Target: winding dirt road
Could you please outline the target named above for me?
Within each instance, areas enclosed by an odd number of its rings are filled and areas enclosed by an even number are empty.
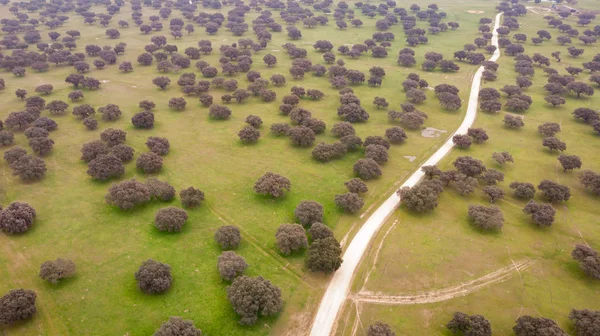
[[[334,274],[322,299],[312,325],[310,333],[311,336],[330,336],[342,306],[347,298],[354,273],[372,238],[387,219],[401,202],[395,191],[366,221],[350,243],[343,256],[343,262],[341,266]],[[474,122],[478,106],[478,95],[480,88],[482,74],[484,70],[482,65],[474,75],[473,79],[465,118],[459,127],[438,150],[409,177],[401,187],[411,187],[417,184],[424,175],[421,170],[421,166],[435,165],[453,149],[452,137],[456,134],[466,134],[468,129]],[[499,26],[502,13],[498,13],[496,17],[493,31],[492,44],[498,48],[489,60],[494,61],[499,58],[498,37],[496,30]]]

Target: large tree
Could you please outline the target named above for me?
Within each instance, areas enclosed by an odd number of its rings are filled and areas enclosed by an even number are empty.
[[[233,308],[236,313],[242,317],[238,322],[242,325],[252,325],[256,323],[259,316],[268,316],[276,314],[283,308],[283,301],[281,297],[281,290],[269,281],[260,276],[256,277],[240,276],[233,281],[231,286],[227,287],[227,297]]]
[[[314,272],[319,272],[330,273],[336,271],[341,265],[343,261],[342,258],[342,251],[340,245],[334,237],[331,236],[316,240],[310,245],[305,263],[307,268]]]

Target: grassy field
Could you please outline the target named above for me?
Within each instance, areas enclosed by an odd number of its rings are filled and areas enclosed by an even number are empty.
[[[439,207],[432,213],[419,216],[400,208],[380,232],[354,283],[353,291],[367,290],[393,295],[407,295],[450,287],[473,280],[522,260],[533,260],[533,265],[500,284],[495,284],[468,295],[436,303],[409,305],[384,305],[348,302],[337,335],[351,335],[354,327],[359,332],[374,321],[381,320],[391,325],[395,331],[407,334],[450,335],[444,326],[451,318],[454,311],[483,315],[490,321],[495,335],[511,335],[514,322],[521,315],[543,316],[553,319],[571,334],[574,330],[567,317],[571,309],[600,309],[598,302],[594,298],[600,290],[600,283],[587,277],[570,255],[575,244],[587,244],[596,249],[600,248],[600,236],[597,231],[599,198],[584,190],[577,180],[577,172],[563,172],[557,160],[558,153],[551,153],[541,145],[543,137],[537,133],[537,125],[550,121],[560,123],[562,131],[556,136],[567,143],[567,154],[581,156],[584,169],[600,170],[597,154],[598,137],[589,126],[575,120],[570,113],[577,107],[597,107],[600,101],[597,94],[590,98],[577,99],[569,95],[565,106],[553,108],[545,103],[543,86],[546,82],[546,75],[538,67],[533,86],[524,92],[533,98],[534,103],[524,115],[525,127],[519,130],[507,129],[501,124],[505,110],[497,114],[479,113],[475,125],[486,129],[491,139],[484,145],[474,145],[468,150],[455,150],[439,165],[442,170],[452,169],[452,163],[458,156],[469,155],[480,159],[489,167],[503,171],[506,179],[500,184],[509,197],[498,203],[504,214],[505,222],[503,229],[495,233],[483,233],[470,226],[467,217],[468,204],[487,204],[487,197],[479,190],[471,196],[461,196],[451,187],[442,194]],[[542,179],[549,179],[571,187],[572,197],[567,203],[555,205],[556,219],[551,228],[537,228],[521,210],[526,203],[513,197],[508,186],[512,181],[526,181],[537,185]],[[499,61],[498,81],[484,85],[497,88],[514,83],[513,58],[503,55]],[[580,66],[598,53],[598,46],[586,46],[584,55],[578,58],[564,57],[561,63],[552,62],[552,66],[564,75],[566,66]],[[529,36],[541,29],[548,29],[541,15],[531,13],[519,20],[523,27],[519,30]],[[540,53],[547,56],[556,49],[567,55],[565,47],[551,41],[539,46],[525,43],[526,54]],[[491,153],[505,150],[514,155],[515,163],[500,167],[491,159]],[[375,255],[386,232],[395,223],[383,243],[376,260]],[[577,79],[586,83],[588,74],[581,74]],[[554,38],[558,31],[549,29]],[[536,201],[543,200],[538,191]],[[574,18],[568,22],[575,26]]]
[[[169,98],[183,96],[175,82],[181,73],[198,71],[192,68],[169,74],[173,84],[165,91],[158,90],[150,81],[160,73],[153,67],[140,67],[135,61],[153,35],[169,35],[168,30],[143,36],[137,27],[119,28],[117,22],[122,19],[130,21],[131,10],[127,4],[107,27],[84,25],[82,18],[70,12],[70,20],[56,32],[79,29],[82,35],[74,52],[82,52],[87,44],[110,45],[126,41],[128,50],[116,62],[133,61],[133,73],[121,74],[115,65],[102,70],[91,70],[87,75],[105,81],[99,91],[85,91],[83,103],[98,107],[111,103],[119,104],[124,116],[116,122],[101,122],[98,131],[89,131],[70,114],[54,118],[60,127],[50,135],[57,145],[45,161],[49,169],[43,181],[25,184],[13,177],[6,164],[0,165],[3,206],[17,200],[32,204],[38,215],[34,227],[26,234],[18,236],[0,235],[0,273],[5,280],[0,285],[0,293],[20,287],[36,290],[38,313],[32,322],[3,329],[6,335],[148,335],[172,314],[190,319],[207,335],[258,335],[302,332],[327,280],[326,276],[305,273],[302,254],[284,259],[276,250],[274,234],[280,224],[294,221],[293,210],[300,200],[310,199],[322,203],[326,210],[325,221],[340,240],[361,222],[359,215],[345,215],[334,207],[334,194],[346,192],[342,183],[352,177],[352,165],[363,153],[350,154],[339,160],[324,164],[311,160],[310,149],[293,148],[287,139],[273,137],[267,132],[270,124],[290,120],[278,114],[278,102],[264,103],[255,98],[243,104],[231,104],[232,119],[222,122],[208,120],[208,110],[190,97],[185,112],[170,111],[167,105]],[[189,211],[189,219],[183,232],[175,235],[159,234],[152,225],[155,211],[168,204],[153,203],[130,212],[124,212],[105,204],[104,196],[111,182],[95,182],[85,173],[87,166],[79,160],[81,144],[98,138],[101,131],[111,126],[128,131],[127,144],[136,149],[136,156],[147,150],[143,144],[149,135],[169,138],[171,148],[158,179],[167,181],[179,190],[192,185],[204,191],[207,199],[199,209]],[[282,289],[286,305],[279,317],[260,320],[254,327],[241,327],[226,298],[226,284],[220,280],[215,265],[220,251],[212,239],[215,230],[226,223],[242,228],[243,242],[238,252],[250,263],[247,274],[265,276]],[[361,43],[375,32],[374,21],[356,12],[365,23],[364,27],[338,30],[332,19],[327,26],[310,29],[300,27],[304,37],[298,41],[289,41],[285,33],[273,33],[273,40],[266,49],[255,54],[252,69],[260,72],[265,79],[278,72],[287,76],[286,87],[275,88],[279,101],[294,84],[322,90],[327,96],[321,101],[302,100],[301,104],[330,127],[337,122],[338,93],[324,79],[307,75],[304,80],[295,81],[287,74],[292,61],[281,50],[282,43],[293,42],[309,50],[309,59],[323,65],[322,55],[311,48],[317,39],[329,39],[336,47],[349,43]],[[368,123],[355,126],[359,136],[380,135],[390,126],[385,109],[378,110],[370,103],[376,95],[385,97],[396,110],[405,99],[400,85],[409,72],[417,72],[433,86],[442,83],[452,83],[462,90],[460,96],[465,99],[475,66],[462,64],[458,74],[424,73],[418,68],[401,68],[396,65],[397,50],[406,47],[401,27],[395,26],[390,29],[397,37],[384,60],[364,56],[355,60],[337,55],[346,61],[346,68],[367,72],[372,65],[383,66],[388,73],[381,88],[355,86],[354,90],[371,116]],[[417,131],[409,131],[407,143],[392,147],[382,178],[368,183],[370,190],[365,200],[365,212],[396,188],[394,184],[409,174],[443,142],[445,138],[425,138]],[[448,21],[460,21],[461,29],[429,37],[431,43],[416,48],[419,65],[427,51],[440,51],[447,56],[475,37],[479,15],[467,13],[467,9],[488,11],[493,2],[469,1],[459,4],[443,1],[437,3],[448,12]],[[12,94],[19,88],[26,89],[31,97],[37,84],[54,84],[55,91],[45,100],[66,100],[72,88],[63,81],[73,67],[52,65],[47,73],[36,73],[30,68],[22,79],[5,71],[6,89],[0,93],[1,117],[22,109],[23,103]],[[172,265],[174,284],[167,294],[156,296],[144,295],[137,289],[133,275],[141,263],[149,257]],[[58,257],[73,259],[78,267],[77,276],[56,286],[45,284],[37,275],[41,262]],[[274,200],[256,195],[252,190],[253,182],[269,170],[291,179],[293,189],[282,199]],[[432,92],[428,92],[428,101],[418,107],[430,115],[425,125],[450,131],[460,123],[465,107],[452,113],[441,110]],[[178,40],[168,39],[182,51],[202,39],[211,39],[215,50],[238,39],[223,28],[214,36],[207,35],[200,26],[197,31]],[[139,111],[136,104],[145,98],[157,102],[155,127],[151,130],[136,130],[130,123],[131,116]],[[261,140],[255,145],[242,145],[236,136],[248,114],[259,115],[264,121]],[[261,58],[269,52],[279,58],[277,67],[267,68]],[[134,177],[145,180],[130,162],[121,180]],[[115,40],[105,38],[104,31],[108,28],[120,29],[121,37]],[[218,52],[201,57],[212,65],[218,65]],[[23,134],[16,134],[15,144],[27,149],[27,141]],[[316,141],[334,142],[334,138],[327,132]],[[0,18],[12,17],[7,7],[1,7]],[[235,77],[244,88],[248,82],[242,73]],[[144,19],[159,12],[144,7]],[[40,32],[46,42],[49,29],[40,26]],[[224,91],[211,90],[216,102]],[[92,12],[106,12],[103,6],[93,6]],[[254,12],[247,15],[247,23],[258,15]],[[417,156],[412,163],[403,156]],[[426,27],[426,22],[418,22],[419,27]],[[250,32],[243,37],[255,38]]]

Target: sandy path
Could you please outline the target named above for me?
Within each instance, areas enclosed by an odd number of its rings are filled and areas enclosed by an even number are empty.
[[[422,304],[438,302],[464,296],[494,284],[506,281],[517,273],[531,266],[535,262],[531,260],[522,260],[477,279],[454,286],[436,290],[408,295],[393,295],[379,292],[363,291],[352,297],[353,300],[363,302],[394,305]]]
[[[365,222],[348,246],[343,256],[343,262],[340,268],[334,274],[322,299],[312,325],[310,333],[311,336],[330,336],[342,306],[347,297],[354,273],[372,238],[378,230],[399,204],[400,200],[395,191]],[[448,154],[453,147],[452,136],[456,134],[466,134],[468,129],[474,122],[478,106],[478,95],[481,83],[481,79],[484,69],[482,65],[477,71],[473,79],[465,118],[459,127],[437,151],[409,177],[401,187],[411,187],[418,183],[424,175],[421,170],[422,166],[437,164],[442,158]],[[498,35],[496,30],[499,26],[502,13],[497,13],[493,30],[492,44],[498,47]],[[494,61],[498,59],[501,53],[498,48],[489,60]]]

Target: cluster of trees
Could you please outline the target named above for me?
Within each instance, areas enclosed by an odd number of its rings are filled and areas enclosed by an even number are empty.
[[[106,202],[110,205],[114,205],[123,210],[129,210],[153,200],[165,202],[169,202],[175,198],[176,194],[175,188],[168,183],[154,178],[149,178],[145,184],[134,179],[118,182],[111,185],[105,197]],[[187,215],[184,210],[166,208],[158,211],[157,215],[156,225],[160,230],[173,231],[179,231],[187,219]],[[183,207],[192,208],[199,206],[204,199],[204,193],[198,189],[193,187],[189,187],[180,191],[180,196]]]
[[[459,147],[465,149],[470,147],[473,142],[478,143],[483,143],[489,139],[489,137],[484,129],[480,128],[469,128],[466,134],[459,134],[455,135],[452,139],[454,144]]]

